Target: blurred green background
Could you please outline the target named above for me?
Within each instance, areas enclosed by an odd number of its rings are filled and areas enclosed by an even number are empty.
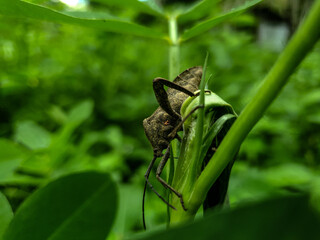
[[[157,106],[152,87],[152,79],[156,77],[168,78],[168,45],[162,41],[94,30],[76,26],[43,22],[34,20],[0,16],[0,189],[7,197],[14,209],[39,186],[51,179],[72,172],[93,169],[109,172],[118,184],[120,195],[120,207],[113,233],[115,237],[142,229],[141,214],[141,203],[145,172],[153,153],[143,131],[142,120],[150,115]],[[308,191],[312,193],[315,203],[320,201],[320,180],[319,176],[320,154],[320,46],[319,43],[303,62],[288,84],[244,142],[232,172],[229,189],[230,207],[277,195]],[[207,50],[209,54],[208,71],[213,76],[208,87],[231,104],[238,114],[253,95],[302,18],[304,13],[291,14],[293,6],[287,1],[268,1],[260,6],[182,45],[181,52],[180,72],[187,68],[202,64]],[[119,16],[156,29],[163,29],[167,24],[150,15],[138,13],[131,10],[105,6],[98,1],[82,1],[76,7],[57,1],[28,1],[38,3],[62,11],[80,11],[89,10]],[[166,206],[152,193],[148,191],[146,207],[146,218],[151,227],[164,225],[166,217]],[[222,1],[214,12],[223,12],[238,1]],[[178,4],[190,4],[194,1],[161,1],[165,6],[174,7]],[[157,189],[162,189],[152,174],[151,179]],[[305,1],[299,1],[302,9]]]

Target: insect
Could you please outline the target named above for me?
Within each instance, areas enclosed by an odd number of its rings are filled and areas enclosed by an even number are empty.
[[[153,187],[148,179],[152,168],[157,158],[162,156],[162,158],[156,172],[156,178],[164,187],[169,189],[180,198],[181,205],[185,209],[183,199],[181,194],[173,188],[160,177],[164,167],[169,158],[170,152],[170,142],[175,138],[181,139],[177,134],[181,129],[184,120],[180,117],[180,109],[182,104],[188,96],[195,96],[194,92],[198,90],[202,75],[202,67],[199,66],[193,67],[186,70],[176,77],[173,82],[167,80],[162,78],[155,78],[153,81],[153,87],[156,98],[159,104],[159,106],[151,116],[143,120],[143,125],[145,133],[153,148],[153,158],[149,165],[145,175],[146,182],[145,184],[143,198],[143,223],[145,228],[144,213],[144,200],[147,183],[155,193],[155,194],[171,208],[176,209],[172,205],[167,202]],[[166,92],[164,86],[170,87]],[[166,149],[164,155],[161,153]],[[190,114],[197,109],[196,107]]]
[[[160,176],[170,155],[170,143],[175,137],[181,141],[181,145],[185,145],[186,141],[191,142],[194,138],[192,127],[190,123],[195,121],[193,114],[198,108],[203,107],[206,121],[203,140],[199,159],[202,163],[202,170],[208,163],[237,116],[231,105],[227,103],[217,95],[209,90],[205,90],[205,97],[206,101],[204,106],[199,105],[199,100],[197,97],[201,91],[197,91],[201,82],[202,72],[202,67],[193,67],[182,72],[173,82],[160,78],[153,79],[153,88],[158,102],[160,106],[156,110],[150,117],[144,119],[143,124],[146,135],[153,148],[153,158],[145,174],[145,182],[142,205],[143,223],[145,229],[144,208],[144,203],[146,188],[148,184],[154,193],[173,210],[175,207],[165,200],[153,187],[148,179],[152,168],[157,158],[162,157],[156,172],[156,178],[164,187],[170,189],[179,199],[183,210],[187,211],[184,205],[182,194],[162,179]],[[226,167],[210,189],[203,204],[205,210],[220,206],[225,202],[227,191],[230,173],[234,160]],[[188,148],[188,150],[181,152],[176,166],[185,166],[184,161],[189,158],[192,148]],[[181,140],[177,132],[181,130],[184,124],[184,138]],[[176,180],[180,181],[178,172],[174,172],[173,184]],[[187,165],[198,174],[197,166]],[[170,87],[166,92],[164,86]],[[182,167],[176,171],[184,171]],[[166,150],[164,154],[161,153]]]

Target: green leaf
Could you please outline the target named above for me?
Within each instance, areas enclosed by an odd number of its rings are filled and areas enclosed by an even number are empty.
[[[51,141],[51,137],[49,132],[45,129],[35,123],[35,122],[26,120],[28,121],[19,122],[16,127],[15,138],[16,141],[22,144],[23,144],[33,150],[45,149],[45,148],[49,147]]]
[[[303,106],[307,107],[311,105],[315,105],[320,103],[320,89],[314,89],[310,91],[309,90],[308,94],[301,99]]]
[[[118,211],[116,219],[112,230],[112,234],[116,234],[117,238],[107,238],[110,239],[123,239],[124,234],[125,235],[137,226],[138,223],[141,223],[141,207],[140,209],[142,198],[141,190],[140,186],[132,184],[118,184],[119,196],[119,206],[121,206]]]
[[[77,105],[73,108],[71,110],[68,117],[68,122],[78,122],[80,123],[84,121],[89,118],[93,110],[93,102],[90,100],[85,100]]]
[[[23,150],[21,149],[19,145],[7,139],[1,138],[0,139],[0,150],[1,148],[0,155],[0,161],[18,159],[20,159],[23,154]]]
[[[114,184],[106,173],[90,172],[83,172],[59,178],[33,193],[18,209],[15,216],[4,235],[4,240],[16,240],[20,239],[27,240],[41,240],[48,239],[52,240],[73,239],[82,240],[80,239],[100,240],[104,240],[109,232],[115,217],[117,205],[117,192]]]
[[[152,1],[147,1],[129,0],[120,0],[122,1],[116,0],[94,0],[91,2],[97,2],[102,3],[109,6],[115,6],[124,8],[128,9],[129,8],[135,10],[135,12],[141,12],[151,14],[157,16],[163,16],[163,12],[161,8],[156,4]]]
[[[13,184],[22,184],[20,185],[30,184],[35,185],[39,183],[39,179],[34,178],[29,176],[23,176],[16,173],[17,168],[21,169],[25,160],[29,158],[30,152],[20,146],[16,143],[7,139],[0,139],[0,185]]]
[[[253,0],[247,2],[243,5],[237,8],[232,10],[229,12],[216,17],[211,18],[198,24],[190,29],[187,29],[182,35],[180,40],[183,41],[199,35],[209,30],[213,27],[230,19],[242,13],[249,8],[261,2],[261,0]]]
[[[310,206],[306,197],[284,197],[237,208],[233,210],[226,210],[222,212],[212,214],[209,216],[193,223],[182,225],[168,230],[134,238],[130,239],[156,240],[160,239],[173,240],[179,239],[190,240],[220,239],[229,240],[239,239],[248,240],[261,240],[278,239],[287,240],[310,239],[317,239],[320,234],[320,224],[319,217]]]
[[[206,134],[203,139],[203,143],[201,148],[201,152],[200,159],[204,159],[205,155],[208,151],[208,150],[212,143],[214,139],[230,119],[234,119],[235,121],[236,115],[232,114],[226,114],[217,119],[216,121],[208,130]]]
[[[0,0],[0,14],[7,16],[24,17],[46,21],[54,22],[59,23],[64,23],[83,26],[100,30],[105,31],[120,33],[152,38],[164,39],[165,35],[150,28],[130,22],[122,20],[112,18],[100,19],[92,19],[93,17],[92,13],[88,13],[88,18],[85,18],[85,13],[82,14],[83,18],[79,18],[47,8],[39,5],[33,4],[27,2],[16,0],[6,1],[8,0]],[[100,18],[101,15],[97,16]]]
[[[8,225],[13,217],[13,213],[10,205],[8,201],[4,195],[0,192],[0,229],[0,239],[2,239],[3,234]]]
[[[320,113],[318,112],[319,113],[315,113],[308,116],[306,116],[306,120],[309,122],[316,124],[320,124]]]
[[[93,19],[117,19],[116,17],[106,12],[92,11],[85,11],[87,12],[81,11],[63,11],[65,12],[60,12],[62,13],[72,17],[78,18]]]
[[[5,139],[0,139],[0,182],[5,182],[13,176],[14,172],[16,169],[20,164],[24,158],[25,154],[21,147],[13,142],[9,140]]]
[[[179,21],[179,22],[183,22],[195,20],[199,19],[206,16],[208,13],[212,12],[215,7],[220,0],[202,0],[204,1],[199,1],[194,4],[184,12],[177,16]]]
[[[214,93],[210,91],[205,94],[205,99],[206,97],[205,104],[205,112],[211,112],[209,111],[215,108],[218,109],[221,114],[225,114],[230,113],[236,115],[231,105],[222,99],[221,97]],[[180,110],[182,117],[186,117],[187,114],[193,109],[197,106],[199,105],[199,99],[197,98],[187,98],[182,105]],[[184,123],[184,126],[187,127],[193,121],[193,117],[189,117]],[[195,112],[192,116],[196,116]]]
[[[77,127],[78,127],[86,120],[91,116],[93,110],[94,104],[92,100],[86,100],[81,102],[71,109],[63,126],[52,138],[52,143],[50,147],[50,157],[52,164],[57,165],[61,164],[64,158],[64,156],[70,147],[70,138]]]
[[[272,186],[280,188],[280,187],[295,186],[302,185],[306,185],[314,180],[314,172],[309,169],[305,166],[295,163],[287,163],[285,164],[277,165],[264,170],[265,178]]]

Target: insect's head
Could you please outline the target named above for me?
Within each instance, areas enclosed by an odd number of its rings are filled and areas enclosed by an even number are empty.
[[[143,120],[143,125],[145,132],[146,135],[153,148],[154,154],[154,156],[158,157],[162,156],[162,151],[167,148],[170,143],[171,139],[167,136],[172,132],[173,129],[176,124],[176,120],[160,108],[158,108],[151,116]]]

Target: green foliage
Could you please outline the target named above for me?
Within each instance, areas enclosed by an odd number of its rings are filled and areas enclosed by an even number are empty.
[[[72,200],[77,201],[74,195],[78,190],[97,191],[97,183],[85,178],[76,180],[75,175],[59,178],[74,172],[96,170],[109,173],[117,182],[120,194],[118,218],[107,218],[115,223],[109,234],[109,239],[120,239],[142,229],[140,212],[144,171],[153,154],[141,128],[141,121],[153,111],[157,106],[152,90],[151,80],[158,76],[170,78],[183,69],[203,64],[204,52],[209,51],[208,76],[213,75],[209,88],[232,104],[236,112],[241,112],[278,56],[277,52],[272,52],[256,42],[257,18],[249,13],[243,17],[248,17],[249,21],[234,17],[260,1],[251,1],[225,12],[221,1],[205,0],[191,5],[157,6],[154,1],[120,1],[94,0],[84,9],[73,9],[55,1],[0,1],[0,69],[0,189],[8,201],[0,195],[0,213],[5,213],[4,224],[0,224],[0,235],[12,217],[11,207],[15,216],[7,236],[18,233],[14,226],[21,226],[23,208],[41,214],[41,209],[46,212],[54,201],[46,202],[47,209],[35,202],[41,192],[45,198],[49,196],[48,186],[70,179],[76,188],[61,184],[60,189],[51,189],[50,194],[60,198],[63,207]],[[304,200],[284,199],[259,205],[250,204],[271,197],[295,192],[311,193],[311,202],[319,209],[319,109],[319,77],[320,45],[316,46],[291,78],[291,82],[282,92],[244,142],[231,176],[229,194],[232,211],[223,212],[186,227],[182,226],[171,230],[173,234],[184,232],[191,236],[204,234],[227,237],[234,231],[239,237],[245,233],[252,234],[252,240],[261,237],[261,232],[283,236],[300,235],[299,228],[312,235],[317,228],[312,228],[313,215]],[[146,215],[150,228],[163,228],[166,220],[166,206],[151,193],[147,195]],[[112,225],[98,222],[95,232],[105,236]],[[170,47],[171,55],[168,62],[167,42],[173,44],[171,33],[176,34],[176,45]],[[92,210],[106,210],[109,205],[101,203],[92,206]],[[158,191],[162,187],[152,174],[151,180]],[[293,227],[295,219],[301,220],[303,228]],[[36,231],[47,230],[46,224],[42,221]],[[168,19],[172,20],[176,29],[167,29]],[[29,212],[30,224],[36,224],[36,217]],[[64,210],[65,219],[77,219]],[[96,217],[82,218],[95,224]],[[77,228],[72,236],[77,236],[83,228]],[[265,216],[269,216],[268,221],[256,222]],[[190,41],[177,41],[185,38],[190,33]],[[240,218],[238,222],[231,224],[234,217]],[[279,218],[274,217],[271,213],[279,213]],[[238,208],[246,203],[248,208]]]
[[[24,145],[32,150],[38,150],[46,148],[48,148],[50,144],[51,140],[50,133],[43,128],[31,121],[23,121],[25,122],[21,122],[17,123],[16,130],[15,141],[16,141]]]
[[[218,213],[212,213],[204,219],[199,220],[192,224],[188,224],[169,229],[168,231],[157,232],[145,234],[144,236],[132,238],[133,239],[173,239],[181,238],[186,239],[214,239],[218,238],[229,239],[246,239],[250,240],[259,239],[297,239],[312,238],[319,235],[319,230],[317,226],[320,224],[318,216],[313,211],[308,204],[308,199],[305,197],[296,197],[287,197],[274,199],[232,210],[228,210]]]
[[[112,18],[105,18],[104,16],[102,20],[100,15],[95,16],[94,14],[90,13],[86,14],[86,13],[81,14],[81,19],[74,16],[57,12],[50,9],[33,4],[18,0],[14,0],[9,2],[5,0],[0,0],[0,14],[11,16],[32,18],[45,21],[50,21],[60,23],[65,23],[83,26],[106,31],[116,32],[135,35],[139,36],[155,38],[162,38],[165,36],[151,29],[134,23],[116,19]]]
[[[77,17],[79,14],[71,13],[71,15],[52,10],[48,8],[18,0],[15,0],[8,3],[4,4],[5,0],[1,0],[3,3],[0,8],[0,14],[10,16],[34,18],[39,20],[78,25],[106,31],[135,35],[145,37],[162,39],[167,38],[165,34],[135,23],[112,17],[107,17],[105,15],[89,13],[80,13],[81,18]],[[255,0],[247,3],[243,6],[219,17],[207,20],[188,30],[182,35],[182,41],[198,35],[210,29],[214,26],[241,13],[245,10],[261,1],[262,0]],[[171,13],[167,12],[165,15],[155,3],[154,5],[147,4],[134,0],[127,0],[123,2],[108,0],[100,0],[101,3],[113,6],[123,6],[132,7],[139,12],[145,12],[163,17],[170,17]],[[186,18],[193,18],[195,10],[203,15],[208,11],[206,5],[201,4],[187,11],[182,15]]]
[[[303,59],[316,43],[320,36],[320,31],[317,26],[320,19],[320,2],[316,2],[310,12],[308,16],[292,38],[288,45],[278,59],[263,81],[261,86],[251,100],[244,109],[237,120],[226,135],[221,144],[197,180],[195,184],[194,190],[191,194],[190,201],[195,204],[201,204],[201,198],[200,201],[198,196],[206,194],[216,179],[233,159],[245,138],[254,126],[260,119],[273,100],[276,98],[280,91],[288,81],[290,76]],[[306,40],[303,37],[308,35],[312,36]]]
[[[125,0],[121,1],[113,0],[93,0],[93,2],[97,2],[110,6],[114,7],[114,6],[122,8],[130,8],[134,10],[137,13],[141,12],[144,13],[152,14],[158,16],[162,16],[163,14],[163,10],[156,4],[151,1],[145,1],[145,2],[133,0]]]
[[[15,171],[17,168],[21,163],[25,157],[25,153],[21,147],[13,142],[7,139],[0,139],[0,145],[1,149],[0,154],[0,182],[5,183],[6,183],[13,179],[15,174]]]
[[[37,191],[21,205],[6,231],[4,240],[17,239],[93,239],[105,239],[111,228],[116,213],[117,205],[117,193],[114,184],[107,174],[92,172],[85,172],[63,177],[50,183]]]
[[[189,29],[185,30],[181,37],[181,41],[184,41],[196,36],[200,35],[200,34],[209,30],[215,26],[222,22],[224,22],[242,13],[250,7],[251,7],[260,2],[262,1],[260,0],[256,0],[254,1],[250,1],[240,7],[222,15],[208,19],[204,21]]]
[[[198,20],[199,18],[203,18],[211,13],[213,10],[214,9],[218,8],[218,1],[216,0],[206,0],[202,1],[199,1],[194,4],[188,8],[183,11],[181,12],[183,13],[178,14],[178,18],[179,22],[184,22]]]
[[[0,212],[0,223],[1,221],[0,230],[0,239],[2,239],[3,234],[13,217],[13,213],[10,205],[8,201],[4,195],[0,192],[0,207],[1,205]]]
[[[183,195],[185,204],[188,211],[183,211],[181,207],[177,207],[178,211],[172,211],[170,216],[172,222],[180,221],[184,218],[193,218],[200,205],[196,205],[192,202],[189,201],[191,193],[194,191],[195,184],[199,176],[204,165],[206,164],[205,159],[207,154],[211,152],[212,143],[214,142],[216,147],[218,147],[221,140],[228,131],[235,120],[237,116],[231,105],[212,92],[208,90],[204,95],[204,91],[202,88],[203,95],[202,99],[201,95],[197,97],[189,97],[183,104],[181,108],[181,114],[184,119],[197,105],[202,105],[205,107],[194,113],[185,121],[183,129],[184,129],[180,153],[177,163],[177,168],[174,175],[172,186]],[[180,200],[173,195],[172,200],[174,206],[180,206]],[[200,200],[201,204],[205,200],[207,193],[197,196]],[[220,174],[216,173],[215,177],[218,178]],[[202,109],[202,113],[198,111]],[[197,133],[201,130],[201,134]],[[188,171],[183,170],[188,168]],[[224,181],[228,181],[226,178]]]

